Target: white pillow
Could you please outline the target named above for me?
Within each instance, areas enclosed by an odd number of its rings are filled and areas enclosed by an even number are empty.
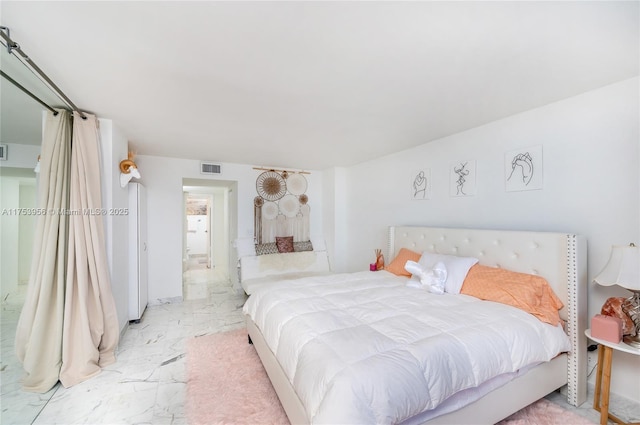
[[[447,270],[442,262],[438,262],[435,264],[433,269],[429,269],[413,261],[407,261],[404,268],[413,275],[406,286],[423,289],[427,289],[429,292],[441,295],[445,292],[445,284],[447,277]]]
[[[478,259],[473,257],[460,257],[452,255],[438,254],[423,252],[421,257],[418,263],[425,268],[433,269],[437,262],[443,262],[447,272],[447,278],[445,284],[445,292],[452,294],[459,294],[465,278],[470,268],[478,262]]]

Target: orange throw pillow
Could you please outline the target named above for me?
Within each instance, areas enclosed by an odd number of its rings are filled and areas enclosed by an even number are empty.
[[[413,261],[418,262],[421,256],[421,254],[410,250],[405,248],[401,248],[398,254],[392,262],[386,266],[384,270],[388,271],[399,276],[405,276],[410,277],[411,273],[405,270],[405,265],[407,261]]]
[[[519,308],[533,315],[543,322],[556,326],[560,322],[559,311],[564,305],[553,291],[546,280],[540,276],[522,273],[476,264],[469,270],[460,293],[473,296],[480,299],[498,302]]]

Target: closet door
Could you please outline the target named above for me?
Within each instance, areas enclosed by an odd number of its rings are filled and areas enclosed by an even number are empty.
[[[146,190],[140,183],[129,183],[129,257],[129,321],[136,321],[141,318],[147,305],[148,299],[148,278],[147,255],[146,197]]]
[[[148,302],[148,256],[147,233],[147,215],[146,188],[138,183],[138,212],[138,236],[139,240],[138,253],[139,271],[138,269],[139,283],[139,291],[138,310],[141,317],[145,310]]]

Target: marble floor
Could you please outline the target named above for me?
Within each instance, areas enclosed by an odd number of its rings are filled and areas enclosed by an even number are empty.
[[[244,327],[242,309],[246,295],[239,295],[231,286],[228,280],[220,280],[214,271],[199,270],[190,273],[184,284],[190,291],[183,302],[178,302],[149,306],[138,324],[130,324],[119,345],[116,363],[103,369],[102,374],[68,389],[58,385],[44,395],[25,392],[20,389],[22,370],[14,352],[15,329],[20,309],[20,304],[2,304],[1,407],[0,424],[187,424],[184,408],[186,382],[186,341],[192,337]]]
[[[26,393],[19,388],[22,370],[15,356],[13,342],[20,305],[2,304],[1,412],[0,424],[187,424],[184,408],[186,389],[186,342],[189,338],[243,327],[242,306],[246,298],[235,291],[227,280],[221,279],[213,270],[191,270],[185,277],[185,301],[149,306],[139,324],[131,324],[121,340],[116,363],[104,369],[100,375],[68,389],[58,385],[46,394]],[[623,419],[638,419],[639,404],[612,396],[612,410]],[[598,423],[600,415],[591,408],[590,401],[577,408],[568,405],[560,393],[553,393],[546,398]]]

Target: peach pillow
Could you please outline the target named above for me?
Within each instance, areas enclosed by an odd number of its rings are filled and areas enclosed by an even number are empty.
[[[386,266],[384,270],[388,271],[399,276],[405,276],[410,277],[411,273],[405,270],[405,265],[407,261],[413,261],[418,262],[421,256],[421,254],[410,250],[405,248],[401,248],[398,254],[391,263]]]
[[[539,276],[527,274],[476,264],[469,270],[460,293],[473,296],[480,299],[493,301],[517,307],[533,315],[544,322],[555,326],[561,322],[558,311],[564,306],[545,279]]]

